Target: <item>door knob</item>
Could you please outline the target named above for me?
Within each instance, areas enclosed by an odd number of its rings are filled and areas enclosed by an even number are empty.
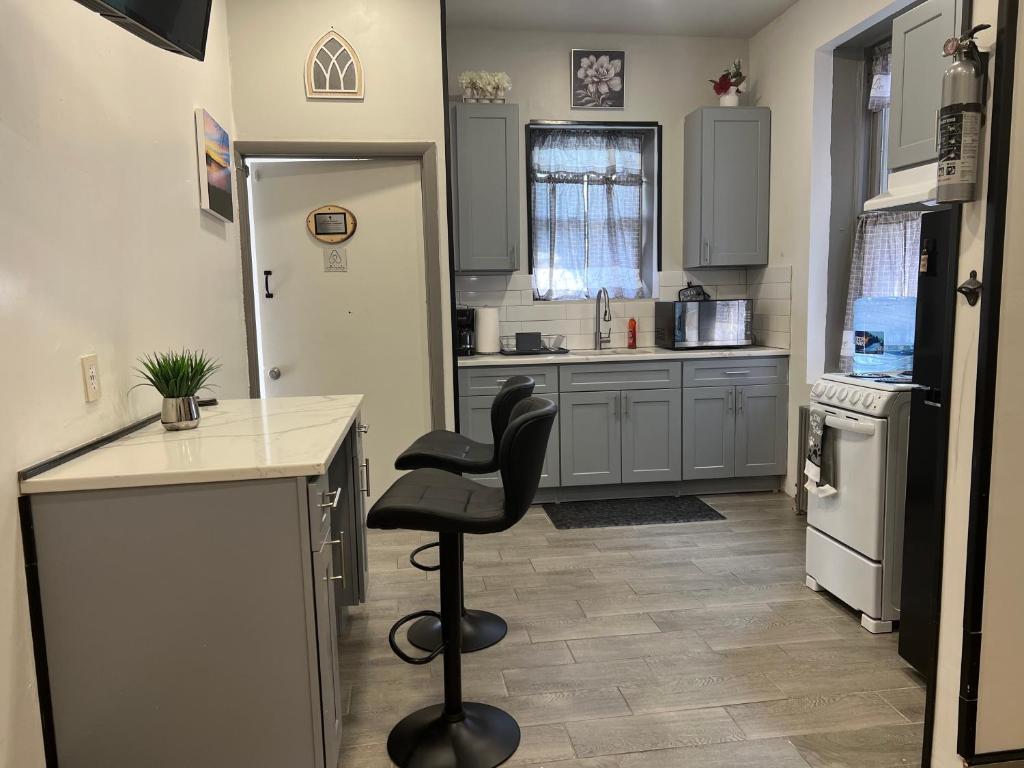
[[[269,378],[276,381],[281,377],[281,372],[279,368],[275,366],[271,368],[268,372]]]

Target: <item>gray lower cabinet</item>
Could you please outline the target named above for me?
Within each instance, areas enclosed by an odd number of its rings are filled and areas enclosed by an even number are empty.
[[[788,386],[779,384],[687,388],[683,390],[683,480],[691,480],[780,475],[786,472]]]
[[[943,57],[943,44],[946,39],[958,34],[957,0],[927,0],[893,20],[891,104],[889,123],[888,156],[889,167],[894,170],[934,161],[938,158],[937,141],[938,112],[940,108],[942,78],[950,60]]]
[[[460,433],[476,441],[491,444],[493,439],[490,417],[494,397],[489,395],[477,395],[459,398],[459,426]],[[552,429],[541,477],[540,487],[557,487],[560,481],[559,458],[559,414],[556,419]],[[483,484],[497,487],[502,484],[498,472],[485,475],[474,475],[473,479]],[[544,392],[540,396],[559,404],[559,397],[557,393]]]
[[[684,266],[688,268],[763,265],[768,263],[768,241],[770,150],[770,109],[762,107],[708,107],[691,112],[684,120]]]
[[[577,392],[561,394],[561,486],[578,486],[673,481],[681,480],[681,402],[679,389],[640,389],[620,392]]]
[[[681,390],[676,389],[624,391],[621,394],[623,416],[622,423],[622,483],[677,481],[681,479],[682,458],[681,421]]]
[[[622,433],[620,392],[598,392],[567,392],[560,395],[560,428],[561,486],[585,486],[618,484],[622,482]]]
[[[757,476],[786,474],[788,387],[780,385],[736,386],[735,400],[736,416],[736,476]]]
[[[731,386],[688,388],[683,390],[682,432],[683,436],[683,480],[689,480],[729,478],[735,476],[735,417],[734,410],[735,388]]]
[[[473,104],[460,103],[452,105],[452,181],[454,197],[457,203],[453,208],[453,220],[456,271],[465,274],[515,272],[519,265],[519,131],[518,106],[513,104]]]
[[[219,768],[223,766],[295,766],[301,768],[335,768],[339,757],[342,717],[337,614],[341,602],[358,600],[363,545],[359,431],[352,428],[325,475],[34,494],[28,498],[26,523],[32,530],[35,552],[29,564],[38,587],[33,599],[45,637],[46,672],[51,696],[47,713],[57,764],[69,766],[146,766],[150,768]],[[339,557],[341,541],[355,544]]]

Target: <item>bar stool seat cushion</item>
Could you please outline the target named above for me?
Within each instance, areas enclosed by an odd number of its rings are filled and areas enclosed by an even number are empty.
[[[420,437],[396,459],[395,468],[402,470],[412,470],[424,468],[432,468],[454,473],[484,474],[498,469],[494,445],[477,442],[458,433],[442,430],[435,430]]]
[[[483,486],[471,480],[437,469],[419,469],[407,474],[394,483],[378,500],[368,514],[367,526],[377,529],[401,529],[451,533],[485,534],[499,532],[508,528],[511,522],[505,514],[505,495],[502,489]]]

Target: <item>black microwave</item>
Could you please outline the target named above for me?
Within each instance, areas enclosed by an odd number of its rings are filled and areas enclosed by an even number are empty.
[[[713,347],[737,347],[753,345],[752,326],[752,301],[747,299],[737,300],[672,301],[655,303],[655,342],[660,348],[677,349]]]

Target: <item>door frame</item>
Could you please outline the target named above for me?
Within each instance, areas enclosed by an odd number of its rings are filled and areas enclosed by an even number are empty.
[[[315,141],[235,141],[234,148],[239,216],[240,250],[250,398],[259,398],[261,374],[258,362],[258,331],[256,321],[252,242],[253,231],[248,160],[272,159],[381,160],[409,159],[419,162],[420,168],[425,270],[425,299],[427,311],[427,353],[431,424],[434,429],[444,429],[447,398],[444,377],[444,366],[432,363],[445,359],[444,305],[447,294],[442,275],[437,212],[439,204],[438,193],[439,166],[437,145],[432,142],[337,142]]]
[[[996,410],[996,387],[1007,204],[1007,192],[1014,111],[1014,83],[1018,21],[1018,0],[999,0],[996,28],[996,55],[990,104],[991,136],[989,149],[986,221],[982,275],[984,282],[983,297],[979,305],[980,319],[969,513],[958,718],[957,751],[968,765],[982,765],[1024,760],[1024,748],[999,753],[977,753],[976,738],[988,527],[992,453],[992,439]]]

